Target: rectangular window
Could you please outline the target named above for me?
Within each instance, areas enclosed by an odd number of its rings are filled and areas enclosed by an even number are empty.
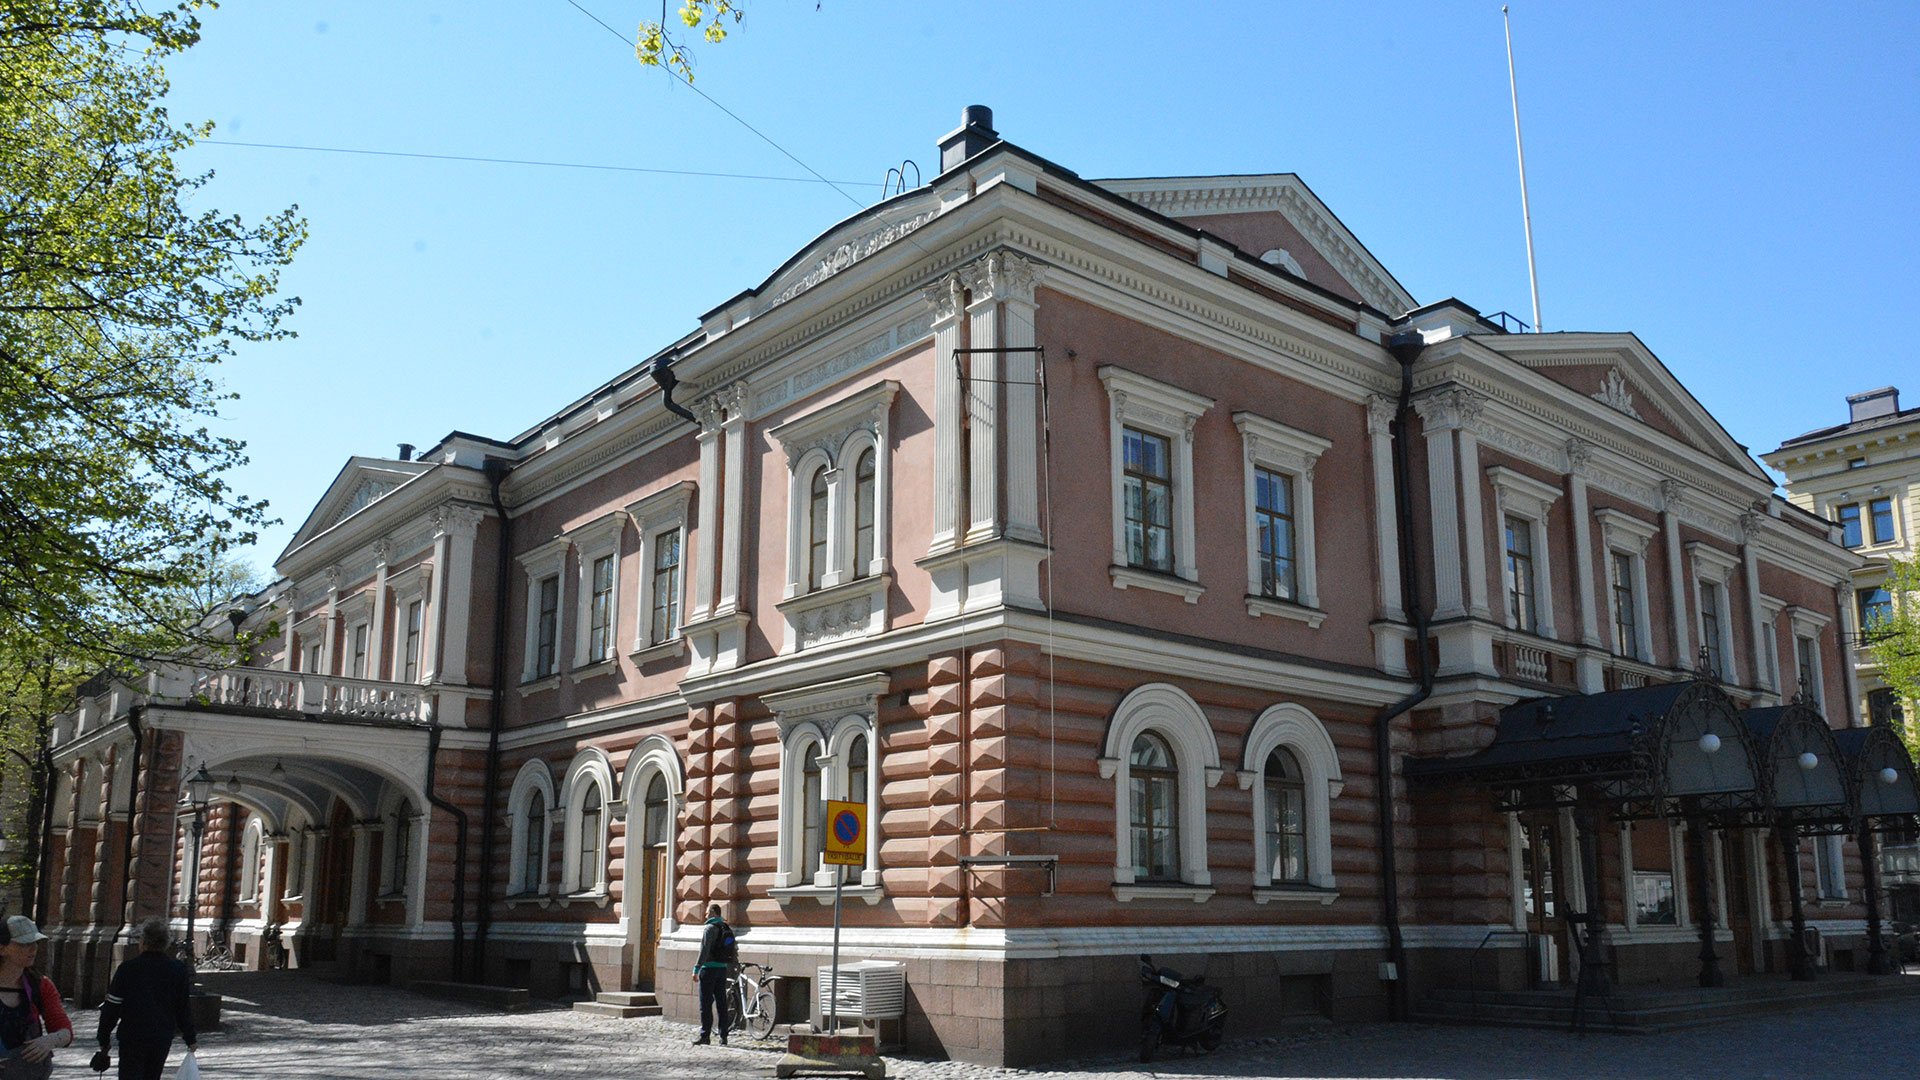
[[[1633,659],[1643,659],[1639,654],[1638,636],[1639,616],[1636,605],[1633,556],[1615,551],[1612,555],[1613,573],[1612,589],[1615,621],[1615,651],[1620,656]]]
[[[369,625],[363,623],[353,627],[351,631],[352,648],[350,674],[353,678],[362,679],[367,678],[367,656],[369,632]]]
[[[1763,660],[1766,666],[1765,677],[1765,685],[1777,692],[1781,689],[1779,666],[1779,654],[1776,627],[1770,622],[1762,624],[1763,652]]]
[[[1896,691],[1890,688],[1880,688],[1868,691],[1867,702],[1870,725],[1878,727],[1890,727],[1898,731],[1904,728],[1903,708]]]
[[[1817,705],[1821,699],[1820,675],[1818,665],[1818,655],[1817,644],[1814,638],[1802,635],[1796,637],[1796,646],[1797,678],[1800,690],[1806,694],[1811,701]]]
[[[403,647],[402,681],[411,683],[418,681],[421,638],[424,624],[424,601],[416,600],[409,604],[406,617],[406,626]]]
[[[287,861],[283,891],[286,899],[296,898],[302,895],[302,887],[306,840],[307,834],[303,831],[297,831],[288,838],[284,845]]]
[[[612,609],[614,559],[611,554],[595,560],[592,566],[588,661],[592,663],[606,660],[610,654],[610,644],[613,630],[610,624]]]
[[[1532,524],[1524,518],[1510,515],[1505,518],[1506,572],[1509,611],[1517,629],[1533,633],[1538,627]]]
[[[536,624],[536,656],[534,674],[537,679],[552,675],[556,672],[557,637],[560,578],[555,574],[541,580],[538,587],[539,600]]]
[[[1295,521],[1292,477],[1264,468],[1257,468],[1255,472],[1256,516],[1258,531],[1261,595],[1288,600],[1296,599],[1295,546]]]
[[[1171,444],[1168,438],[1128,427],[1123,434],[1124,464],[1125,531],[1129,566],[1166,573],[1173,572]]]
[[[1635,915],[1638,925],[1675,925],[1677,921],[1673,875],[1668,871],[1637,871],[1633,873]]]
[[[1845,899],[1847,895],[1843,850],[1843,838],[1836,835],[1822,835],[1814,838],[1815,865],[1818,896],[1822,899]]]
[[[1849,504],[1838,507],[1838,520],[1842,530],[1842,544],[1850,548],[1857,548],[1863,545],[1861,508],[1859,504]]]
[[[1892,604],[1890,592],[1883,585],[1857,590],[1859,625],[1863,640],[1870,637],[1881,624],[1892,617]]]
[[[315,643],[307,647],[303,670],[308,673],[320,673],[322,662],[322,644]]]
[[[1712,672],[1719,673],[1724,671],[1724,658],[1722,644],[1722,586],[1717,583],[1703,581],[1699,583],[1701,645],[1705,651],[1706,664]]]
[[[672,529],[657,535],[654,546],[651,588],[651,621],[650,644],[661,644],[676,636],[680,619],[678,582],[681,558],[681,530]]]
[[[1870,542],[1877,544],[1892,543],[1895,539],[1892,499],[1889,497],[1870,500],[1869,507]]]

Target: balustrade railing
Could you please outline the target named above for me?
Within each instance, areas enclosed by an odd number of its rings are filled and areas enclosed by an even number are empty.
[[[1539,682],[1550,682],[1552,670],[1551,654],[1543,648],[1513,642],[1509,642],[1506,647],[1510,675],[1515,678]]]
[[[425,721],[426,693],[420,687],[381,681],[252,668],[193,669],[188,696],[192,702],[360,719],[416,722]]]

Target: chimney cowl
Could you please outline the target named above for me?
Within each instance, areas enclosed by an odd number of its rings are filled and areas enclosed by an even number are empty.
[[[941,172],[945,173],[997,142],[1000,138],[992,125],[992,110],[987,106],[975,104],[964,107],[960,127],[938,140]]]
[[[414,444],[404,443],[398,444],[398,460],[403,462],[412,461],[415,449]]]
[[[1899,400],[1899,391],[1897,387],[1889,386],[1847,396],[1850,413],[1849,422],[1855,423],[1884,416],[1894,415],[1900,411]]]

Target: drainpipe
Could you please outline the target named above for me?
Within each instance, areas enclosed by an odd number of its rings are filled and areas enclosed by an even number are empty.
[[[144,735],[142,721],[145,705],[135,705],[130,708],[127,719],[132,738],[129,764],[132,769],[129,791],[129,806],[126,832],[123,838],[123,868],[120,904],[120,917],[111,940],[116,943],[127,925],[127,913],[133,876],[135,822],[139,816],[138,808],[141,795],[141,782],[144,771],[141,764]]]
[[[1381,858],[1383,916],[1387,931],[1389,961],[1393,970],[1389,1002],[1389,1018],[1403,1021],[1408,1015],[1404,945],[1400,917],[1394,819],[1392,723],[1431,695],[1434,680],[1428,649],[1428,616],[1421,602],[1416,576],[1415,534],[1410,493],[1407,426],[1410,419],[1414,364],[1426,345],[1417,331],[1395,334],[1386,347],[1401,366],[1401,386],[1396,416],[1392,426],[1393,472],[1403,605],[1413,623],[1418,686],[1412,693],[1386,707],[1374,717],[1379,839]]]
[[[504,699],[511,554],[510,524],[500,491],[511,466],[505,460],[489,456],[482,465],[489,487],[489,498],[499,520],[498,533],[488,749],[486,756],[481,825],[479,879],[473,970],[475,978],[483,982],[486,976],[486,948],[490,926],[495,853],[496,807],[501,755],[500,743],[504,720]]]
[[[434,808],[447,812],[455,822],[454,872],[451,922],[453,938],[452,950],[454,982],[464,981],[465,955],[465,902],[468,820],[465,810],[435,793],[437,758],[443,730],[436,717],[429,729],[426,773],[423,786],[426,799]]]

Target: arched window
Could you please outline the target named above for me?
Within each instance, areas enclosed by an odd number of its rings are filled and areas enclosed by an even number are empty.
[[[1305,882],[1307,878],[1306,822],[1304,777],[1298,760],[1289,749],[1276,747],[1268,756],[1263,775],[1266,799],[1266,816],[1267,854],[1271,879],[1275,882]]]
[[[671,827],[670,804],[666,782],[663,774],[655,773],[649,783],[644,802],[643,815],[643,845],[647,847],[660,847],[667,843]]]
[[[248,822],[242,839],[240,895],[243,901],[256,901],[259,897],[260,889],[263,828],[259,819],[255,817]]]
[[[1135,740],[1129,755],[1130,775],[1130,825],[1135,881],[1179,881],[1179,843],[1178,826],[1179,784],[1173,754],[1163,739],[1151,732],[1143,732]]]
[[[547,842],[549,831],[547,808],[544,794],[537,790],[530,795],[523,821],[524,841],[522,845],[518,893],[534,893],[542,891],[546,882]]]
[[[868,801],[868,747],[866,735],[857,735],[846,749],[847,786],[845,800],[864,803]]]
[[[877,497],[876,480],[876,452],[870,447],[860,452],[855,469],[855,505],[854,546],[852,575],[854,579],[866,578],[871,571],[875,550]]]
[[[809,517],[807,579],[809,590],[816,590],[822,587],[824,576],[828,570],[828,537],[829,507],[827,469],[823,467],[813,473],[809,487],[808,510]]]
[[[578,876],[574,885],[583,892],[598,887],[600,881],[603,805],[603,800],[598,783],[589,783],[582,792],[577,834],[578,844]]]
[[[803,881],[819,870],[824,847],[825,805],[823,798],[820,746],[816,741],[807,748],[802,773],[801,797],[802,833],[797,870]]]

